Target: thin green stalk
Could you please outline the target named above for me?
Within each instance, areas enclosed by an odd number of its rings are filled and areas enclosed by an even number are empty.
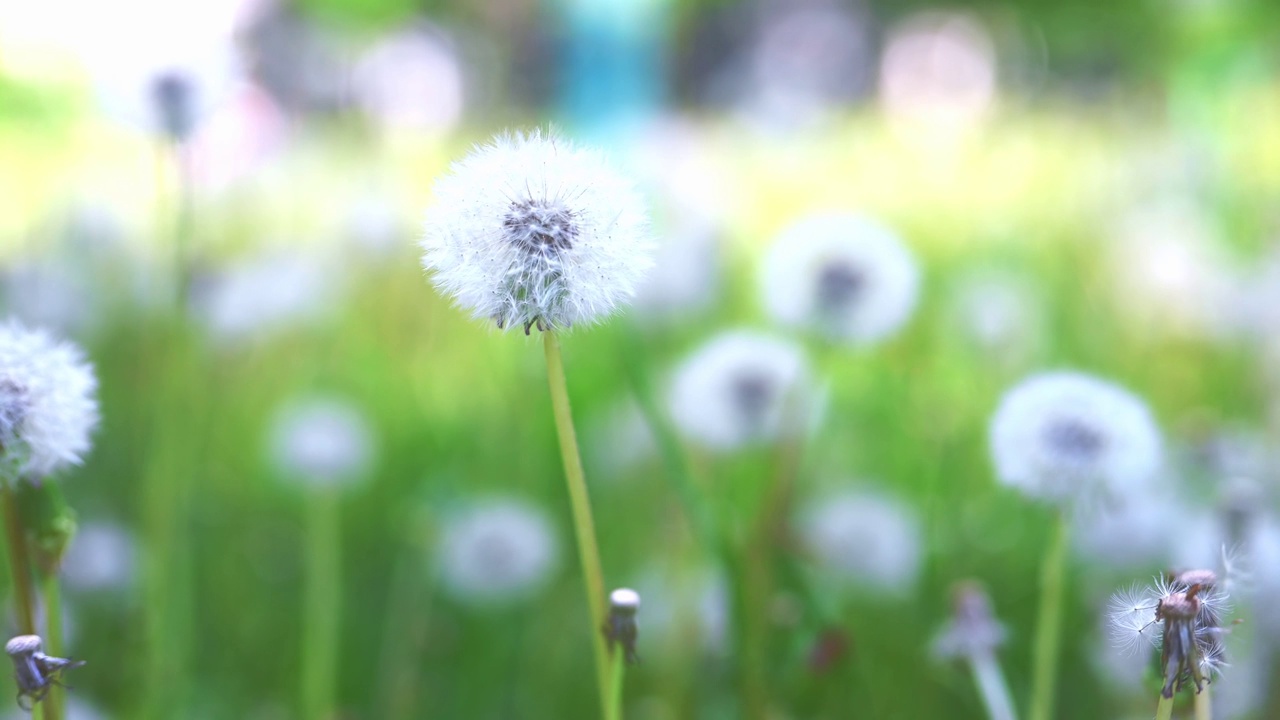
[[[589,498],[572,418],[562,357],[558,337],[549,329],[543,332],[550,391],[569,497],[590,616],[590,634],[593,643],[599,693],[602,713],[607,716],[609,712],[609,655],[603,632],[606,620],[605,587]]]
[[[620,649],[613,652],[610,661],[611,665],[609,697],[605,720],[623,720],[623,692],[626,662]]]
[[[968,659],[976,684],[990,720],[1017,720],[1008,688],[995,655],[991,652],[982,652]]]
[[[339,493],[335,488],[317,487],[310,490],[307,500],[307,532],[304,622],[301,666],[302,670],[302,717],[306,720],[321,720],[330,716],[333,709],[333,689],[337,674],[341,604],[340,512]]]
[[[35,623],[33,577],[30,562],[31,552],[18,506],[16,493],[7,478],[0,488],[0,502],[3,508],[11,571],[14,583],[13,590],[17,611],[20,634],[36,634]]]
[[[1212,705],[1211,688],[1209,684],[1205,684],[1202,690],[1201,690],[1194,695],[1194,710],[1196,720],[1212,720],[1213,715],[1212,710]]]
[[[1059,513],[1056,519],[1056,527],[1043,561],[1041,580],[1041,601],[1034,646],[1033,686],[1031,704],[1030,720],[1050,720],[1053,716],[1055,685],[1059,652],[1063,607],[1063,599],[1069,528],[1065,515]]]
[[[1172,697],[1166,698],[1162,693],[1159,698],[1157,709],[1156,720],[1171,720],[1174,706],[1174,702]]]
[[[59,578],[55,571],[44,576],[42,583],[42,595],[44,606],[46,628],[43,639],[46,653],[58,657],[63,657],[63,627],[61,609],[61,598]],[[54,684],[43,702],[45,709],[44,720],[61,720],[63,716],[63,705],[62,688]]]

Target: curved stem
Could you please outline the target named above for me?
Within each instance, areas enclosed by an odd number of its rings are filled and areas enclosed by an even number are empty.
[[[573,424],[567,386],[559,342],[554,332],[549,329],[543,332],[544,345],[553,410],[571,506],[575,533],[590,616],[590,634],[593,644],[602,713],[607,716],[609,712],[609,655],[603,632],[605,625],[605,588],[598,547],[585,478]]]
[[[30,561],[30,549],[14,489],[8,480],[3,480],[0,489],[0,502],[3,506],[3,510],[11,570],[14,583],[13,590],[20,634],[36,634],[35,626],[33,576]]]
[[[1034,647],[1033,684],[1030,720],[1050,720],[1053,716],[1055,685],[1060,642],[1064,581],[1068,541],[1068,525],[1065,515],[1059,513],[1056,520],[1056,527],[1043,561],[1041,580],[1041,600]]]
[[[41,584],[46,626],[44,640],[45,652],[56,657],[63,657],[63,627],[61,609],[60,585],[57,573],[52,572],[45,576]],[[61,687],[56,685],[51,688],[43,703],[45,707],[44,720],[61,720],[63,716],[63,692]]]
[[[612,653],[610,660],[611,668],[608,705],[606,709],[606,720],[623,720],[623,693],[625,670],[626,663],[622,652],[619,650]]]
[[[340,529],[339,496],[334,488],[312,488],[308,498],[307,537],[307,565],[302,667],[302,717],[306,720],[323,720],[331,715],[338,654],[341,599]]]

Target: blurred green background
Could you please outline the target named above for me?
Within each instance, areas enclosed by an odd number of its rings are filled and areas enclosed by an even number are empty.
[[[808,444],[796,491],[804,499],[845,487],[875,487],[910,502],[922,520],[923,568],[911,594],[896,597],[816,583],[833,617],[818,617],[795,578],[782,578],[769,608],[768,717],[981,718],[984,712],[964,667],[931,659],[930,642],[949,615],[951,584],[969,577],[984,582],[1010,638],[999,654],[1018,707],[1027,706],[1039,566],[1053,514],[994,481],[986,427],[1002,391],[1033,370],[1073,367],[1119,382],[1148,400],[1168,440],[1169,481],[1192,512],[1215,514],[1223,480],[1245,473],[1265,488],[1258,513],[1279,511],[1274,463],[1280,287],[1280,5],[1262,0],[1148,0],[1141,2],[748,2],[675,0],[198,2],[179,11],[141,0],[90,8],[70,1],[0,8],[0,296],[5,312],[77,340],[98,369],[103,421],[87,464],[59,481],[82,523],[115,522],[133,537],[119,585],[67,592],[70,654],[90,661],[70,678],[81,718],[298,718],[309,489],[286,482],[269,462],[271,417],[287,400],[317,392],[347,398],[367,415],[377,440],[372,470],[341,497],[341,622],[335,718],[590,718],[596,710],[586,616],[539,343],[471,321],[425,281],[414,243],[434,178],[475,144],[506,128],[547,125],[606,147],[641,182],[660,238],[703,234],[714,250],[705,302],[662,317],[642,307],[564,338],[566,365],[609,585],[665,588],[641,610],[640,663],[626,677],[629,718],[744,718],[730,639],[694,641],[726,617],[724,598],[703,597],[703,579],[726,571],[696,542],[662,456],[608,423],[634,395],[636,372],[659,389],[679,360],[723,328],[771,329],[758,301],[757,261],[778,231],[807,212],[837,208],[866,212],[898,231],[922,264],[921,302],[903,331],[873,348],[830,351],[825,419]],[[449,592],[439,573],[441,530],[456,505],[513,494],[549,512],[559,546],[554,572],[534,594],[478,607]],[[1100,664],[1099,609],[1113,590],[1164,569],[1158,559],[1120,570],[1076,553],[1071,563],[1058,718],[1150,717],[1159,682],[1125,686]],[[770,447],[722,457],[688,447],[694,472],[726,515],[774,468]],[[1280,717],[1276,634],[1247,616],[1237,630],[1252,671],[1235,717]],[[157,131],[146,84],[167,71],[204,83],[192,134],[176,139]],[[1018,289],[1012,303],[970,296],[975,280],[996,277]],[[175,234],[187,233],[190,287],[174,288]],[[1214,448],[1243,436],[1262,461],[1221,460]],[[841,638],[831,663],[813,655],[831,637]],[[1177,548],[1187,527],[1171,525],[1165,545]],[[649,604],[670,611],[648,628]]]

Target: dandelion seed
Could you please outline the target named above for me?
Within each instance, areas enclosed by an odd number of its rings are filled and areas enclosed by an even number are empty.
[[[991,448],[998,478],[1003,482],[1033,497],[1061,503],[1075,498],[1116,497],[1141,489],[1152,479],[1161,462],[1161,436],[1149,412],[1140,399],[1120,387],[1088,375],[1074,372],[1051,372],[1033,376],[1006,392],[991,422]]]
[[[712,449],[730,451],[749,445],[771,441],[784,434],[801,432],[808,424],[808,411],[814,404],[814,393],[810,385],[807,361],[798,345],[745,329],[721,333],[699,348],[677,368],[668,396],[668,408],[676,428],[692,439]]]
[[[559,547],[550,522],[541,509],[514,498],[496,498],[478,502],[447,518],[442,529],[438,554],[441,575],[447,589],[457,599],[481,605],[497,604],[521,599],[535,592],[550,576],[558,561]]]
[[[873,592],[903,594],[914,585],[922,559],[921,537],[919,521],[908,507],[896,500],[872,494],[848,492],[814,501],[801,511],[797,529],[804,546],[818,564],[845,583]]]
[[[23,477],[38,479],[80,462],[90,447],[90,435],[98,421],[97,382],[92,369],[76,345],[56,340],[41,330],[28,330],[14,320],[0,326],[0,456],[9,470]]]
[[[886,228],[864,217],[848,214],[820,214],[803,219],[782,231],[763,261],[761,279],[765,308],[777,322],[817,332],[835,341],[864,345],[882,340],[901,328],[914,308],[918,297],[919,271],[914,258],[896,236]]]
[[[627,180],[610,169],[601,155],[551,135],[536,132],[498,137],[452,166],[452,172],[436,183],[436,204],[427,212],[426,231],[422,240],[423,264],[437,287],[478,318],[492,319],[499,328],[562,328],[600,321],[629,299],[651,262],[646,216],[641,200]]]
[[[282,476],[301,483],[330,487],[348,486],[367,476],[373,460],[374,433],[358,408],[341,400],[324,397],[310,397],[293,401],[279,410],[271,430],[271,456],[275,466]]]

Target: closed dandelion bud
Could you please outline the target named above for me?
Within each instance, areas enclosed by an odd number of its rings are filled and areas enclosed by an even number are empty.
[[[436,182],[435,203],[427,212],[422,261],[436,287],[478,318],[491,319],[500,328],[561,328],[600,321],[630,299],[650,263],[651,243],[644,206],[630,182],[610,168],[601,154],[549,134],[534,132],[500,136],[452,165],[451,173]]]
[[[90,447],[90,435],[98,421],[97,382],[92,370],[77,346],[57,340],[40,330],[28,330],[18,323],[11,321],[0,327],[0,456],[3,460],[3,472],[36,480],[80,462]]]
[[[848,492],[811,502],[801,513],[797,530],[804,547],[819,566],[844,583],[871,593],[900,594],[907,592],[915,583],[922,559],[921,534],[918,520],[909,507],[893,499],[870,494]]]
[[[1161,463],[1161,434],[1142,400],[1116,385],[1082,373],[1052,372],[1033,376],[1006,392],[992,420],[989,440],[998,480],[1032,497],[1059,503],[1099,495],[1118,498],[1147,486]]]
[[[271,432],[271,458],[278,472],[284,477],[302,484],[326,487],[340,487],[354,484],[368,475],[374,456],[374,434],[363,414],[354,406],[338,399],[318,397],[297,400],[278,411]]]
[[[699,348],[677,368],[668,396],[668,407],[674,424],[681,433],[713,450],[732,451],[745,446],[772,441],[783,435],[799,435],[810,425],[814,394],[810,384],[808,363],[801,349],[795,344],[753,331],[737,330],[722,333]]]
[[[765,308],[776,321],[784,325],[810,330],[837,342],[859,345],[871,344],[890,336],[904,324],[916,305],[920,275],[915,259],[893,232],[871,220],[854,214],[824,214],[807,217],[782,231],[763,261],[761,279]]]
[[[446,518],[439,538],[438,561],[442,580],[449,593],[459,600],[479,605],[492,605],[519,600],[532,594],[548,580],[559,559],[559,546],[549,520],[540,508],[513,498],[483,500]]]
[[[638,630],[637,616],[640,605],[640,595],[634,590],[627,588],[620,588],[611,592],[609,597],[610,609],[604,632],[611,648],[619,645],[625,654],[625,659],[628,664],[635,664],[639,659],[636,649]]]

